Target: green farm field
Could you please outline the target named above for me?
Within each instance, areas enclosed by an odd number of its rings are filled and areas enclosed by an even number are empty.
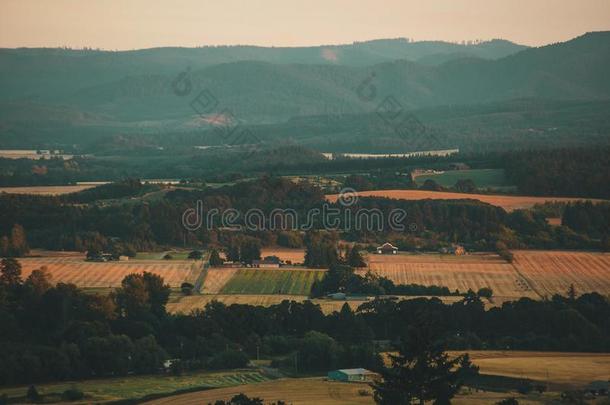
[[[418,175],[415,179],[418,184],[422,184],[429,179],[434,181],[444,187],[453,187],[458,180],[472,180],[479,189],[496,189],[509,190],[514,188],[507,180],[503,169],[473,169],[469,170],[453,170],[438,174],[424,174]]]
[[[309,295],[313,281],[323,278],[324,270],[308,270],[297,269],[293,270],[277,269],[238,269],[222,288],[220,294],[278,294],[301,295]]]
[[[98,379],[85,381],[77,381],[43,384],[36,384],[37,391],[50,400],[60,401],[62,392],[73,387],[82,390],[86,397],[85,401],[79,403],[96,403],[125,400],[138,401],[145,396],[187,392],[191,390],[227,387],[248,384],[254,384],[268,381],[269,377],[254,369],[246,369],[221,372],[203,372],[187,373],[180,376],[174,376],[162,374],[156,375],[134,376]],[[0,388],[0,395],[6,395],[11,403],[22,403],[29,386],[25,386],[7,387]]]

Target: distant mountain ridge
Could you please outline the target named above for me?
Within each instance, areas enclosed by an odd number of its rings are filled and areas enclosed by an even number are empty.
[[[231,124],[260,125],[267,130],[276,132],[275,124],[282,124],[296,117],[361,115],[372,115],[390,101],[400,112],[450,106],[464,108],[519,99],[573,101],[588,107],[587,101],[598,102],[594,108],[596,120],[607,105],[602,101],[610,99],[610,83],[607,79],[607,68],[610,64],[610,31],[586,34],[566,42],[511,52],[515,45],[504,41],[493,41],[467,46],[437,42],[409,42],[402,40],[380,40],[341,46],[298,48],[221,47],[215,48],[164,48],[125,52],[109,52],[32,49],[0,50],[0,148],[4,140],[33,140],[45,136],[50,143],[57,133],[87,136],[126,133],[185,133],[208,130],[213,119],[230,120]],[[218,101],[215,107],[201,116],[191,107],[192,99],[205,88]],[[183,97],[173,91],[172,84],[187,67],[192,92]],[[342,128],[326,128],[323,135],[332,137],[335,130],[344,137],[344,131],[358,130],[342,123]],[[374,136],[376,126],[364,121],[368,129],[361,131],[364,136]],[[504,134],[507,128],[482,125],[486,130]],[[260,60],[229,60],[255,54]],[[293,133],[299,129],[293,122],[286,127]],[[415,60],[404,58],[408,51]]]
[[[368,66],[401,59],[413,61],[428,57],[439,57],[447,59],[464,56],[491,59],[502,57],[523,50],[527,47],[503,40],[495,40],[468,45],[436,41],[409,42],[403,39],[389,39],[354,43],[349,45],[337,45],[285,48],[246,46],[226,46],[191,48],[155,48],[131,51],[115,51],[77,50],[54,48],[34,48],[0,49],[0,85],[3,90],[0,94],[0,100],[8,100],[25,97],[45,97],[47,93],[66,95],[86,87],[119,80],[127,76],[152,75],[174,75],[188,67],[195,71],[218,64],[248,61],[256,61],[274,64],[312,64],[350,66]]]

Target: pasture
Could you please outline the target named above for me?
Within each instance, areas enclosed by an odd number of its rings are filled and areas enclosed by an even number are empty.
[[[456,170],[446,171],[442,173],[425,173],[417,174],[414,179],[418,184],[422,184],[427,180],[432,180],[444,187],[453,187],[458,180],[472,180],[475,184],[477,188],[484,189],[508,189],[513,188],[507,180],[503,169],[473,169],[469,170]]]
[[[314,281],[323,278],[324,270],[298,269],[271,269],[243,268],[238,270],[228,280],[220,290],[220,294],[276,294],[299,295],[308,295]],[[208,272],[208,276],[204,282],[205,285],[210,274]]]
[[[474,404],[493,404],[507,397],[515,397],[522,404],[546,404],[558,399],[560,390],[581,387],[594,380],[602,380],[607,378],[610,367],[610,354],[541,352],[507,351],[469,351],[472,362],[480,367],[481,374],[518,378],[527,378],[543,383],[549,387],[549,392],[542,394],[534,393],[523,395],[516,392],[502,392],[474,391],[464,388],[452,402],[459,405]],[[326,405],[374,404],[371,388],[365,384],[327,381],[324,377],[284,379],[262,382],[258,384],[243,385],[184,394],[151,401],[150,404],[190,404],[213,403],[217,400],[226,400],[240,393],[264,399],[265,403],[282,400],[295,405],[315,404]],[[450,355],[457,355],[464,352],[450,352]],[[362,395],[361,390],[365,390],[368,394]]]
[[[148,403],[157,405],[166,404],[202,404],[213,403],[217,400],[227,400],[238,394],[243,393],[251,397],[258,397],[264,400],[264,404],[282,400],[289,404],[297,405],[314,404],[320,405],[359,404],[374,404],[372,397],[359,395],[358,391],[362,389],[371,390],[366,384],[352,384],[326,381],[322,378],[297,378],[295,379],[282,379],[250,385],[239,386],[223,389],[216,389],[154,400]]]
[[[570,284],[574,284],[578,294],[593,292],[604,294],[610,294],[610,254],[591,252],[549,251],[514,251],[514,263],[509,263],[494,254],[471,254],[463,256],[428,254],[368,255],[367,259],[371,270],[378,274],[389,278],[396,283],[405,284],[439,285],[448,287],[452,291],[456,289],[463,293],[469,289],[477,290],[482,287],[489,287],[493,289],[495,303],[526,297],[538,299],[556,294],[565,294]]]
[[[97,379],[78,382],[67,382],[43,384],[36,384],[37,391],[44,395],[60,398],[62,392],[70,388],[75,387],[83,391],[87,398],[86,403],[126,400],[136,400],[145,396],[159,394],[168,394],[173,392],[201,388],[201,389],[232,386],[232,385],[253,384],[269,380],[267,376],[256,370],[232,370],[223,372],[203,372],[187,373],[180,376],[175,376],[163,374],[155,375],[130,376],[126,377]],[[25,398],[28,386],[0,388],[0,395],[6,394],[9,399]]]
[[[83,256],[68,256],[66,257],[31,257],[18,259],[22,266],[22,277],[26,279],[33,270],[45,267],[52,278],[52,282],[72,283],[81,288],[112,288],[120,286],[122,279],[129,274],[134,273],[150,272],[163,277],[165,282],[174,288],[178,287],[184,282],[194,283],[202,269],[202,263],[198,261],[174,260],[170,261],[162,260],[138,260],[103,262],[91,262],[85,261]]]
[[[610,353],[586,353],[547,352],[513,351],[468,351],[470,357],[474,364],[480,367],[480,373],[494,375],[519,378],[526,378],[547,383],[574,388],[582,387],[595,380],[604,380],[609,377],[608,373],[610,369]],[[457,355],[463,352],[451,352]]]
[[[191,393],[154,400],[146,403],[153,405],[177,404],[184,405],[189,405],[213,403],[217,400],[227,400],[240,393],[263,399],[266,404],[282,400],[289,404],[296,405],[356,405],[361,404],[371,405],[375,404],[372,394],[372,390],[367,384],[357,383],[345,383],[329,381],[322,377],[283,379],[264,382],[258,384],[238,386]],[[451,402],[458,405],[489,405],[509,396],[507,393],[485,392],[468,393],[466,389],[458,396]],[[509,393],[518,399],[520,404],[545,404],[544,398],[535,394],[528,397],[515,393]]]
[[[542,204],[546,202],[561,202],[565,203],[570,202],[588,200],[599,202],[604,200],[594,199],[573,198],[565,197],[543,197],[525,196],[503,195],[481,194],[474,194],[450,192],[443,192],[420,190],[408,190],[379,190],[361,191],[357,193],[359,197],[382,197],[396,199],[413,200],[436,199],[450,200],[469,199],[476,200],[503,208],[507,211],[512,211],[516,209],[527,209],[531,208],[536,204]],[[331,202],[336,202],[339,196],[337,193],[330,195],[326,195],[326,199]]]

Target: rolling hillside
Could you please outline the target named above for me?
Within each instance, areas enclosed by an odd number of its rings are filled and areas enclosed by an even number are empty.
[[[511,143],[503,137],[521,133],[534,143],[544,144],[558,136],[574,142],[597,142],[608,138],[608,122],[603,118],[609,111],[610,87],[604,73],[610,62],[610,31],[587,34],[564,43],[525,49],[501,41],[468,46],[442,43],[413,43],[395,40],[368,42],[339,47],[285,48],[222,47],[214,48],[165,48],[126,52],[71,51],[56,49],[0,50],[0,85],[3,89],[0,107],[0,147],[16,147],[22,144],[87,144],[94,138],[107,139],[118,134],[157,135],[199,133],[210,128],[212,122],[255,125],[280,125],[258,128],[261,138],[277,132],[285,140],[287,129],[293,139],[306,138],[304,144],[320,148],[326,142],[344,144],[353,137],[365,148],[389,142],[383,138],[396,138],[396,126],[381,122],[375,113],[388,110],[413,111],[453,147],[462,142],[454,138],[478,136],[485,143]],[[198,114],[190,105],[203,88],[215,99],[214,106]],[[175,94],[175,79],[187,68],[191,91],[186,95]],[[314,117],[317,134],[300,126],[304,117]],[[581,120],[567,120],[563,117],[577,112]],[[332,118],[325,122],[320,116]],[[559,133],[544,133],[550,129]]]

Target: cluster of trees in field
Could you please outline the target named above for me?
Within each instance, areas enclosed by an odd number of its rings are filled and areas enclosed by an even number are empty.
[[[355,273],[353,268],[348,265],[333,263],[322,279],[314,281],[311,290],[311,297],[315,298],[324,296],[328,294],[340,292],[348,294],[376,295],[375,296],[391,294],[413,296],[421,295],[442,296],[458,296],[463,294],[458,291],[450,291],[447,287],[439,286],[427,286],[415,284],[401,284],[397,285],[391,280],[386,277],[380,276],[368,271],[362,276]]]
[[[60,283],[55,286],[45,269],[36,270],[23,281],[18,262],[13,259],[3,259],[0,270],[0,343],[5,350],[0,351],[0,381],[11,384],[51,380],[164,372],[163,360],[175,358],[169,371],[177,373],[190,369],[205,368],[210,369],[242,367],[259,351],[262,355],[277,358],[276,364],[306,372],[348,367],[365,367],[380,371],[382,363],[373,344],[373,340],[389,340],[398,344],[412,326],[425,318],[436,326],[435,335],[451,349],[500,349],[586,351],[610,351],[610,303],[607,298],[595,293],[580,295],[573,290],[568,297],[555,296],[545,302],[523,298],[486,311],[479,295],[469,292],[458,303],[447,305],[435,298],[400,301],[377,299],[363,304],[354,312],[347,304],[338,312],[326,315],[310,301],[300,303],[286,301],[268,308],[245,305],[225,305],[215,301],[189,314],[168,314],[165,309],[170,289],[159,276],[145,273],[128,275],[119,287],[108,296],[85,293],[73,285]]]
[[[593,204],[590,202],[578,202],[571,204],[567,204],[563,212],[562,219],[562,224],[578,232],[594,237],[601,238],[603,242],[603,246],[607,249],[610,245],[608,245],[610,236],[609,232],[610,226],[610,203],[600,204]]]
[[[229,238],[225,251],[226,256],[229,261],[251,264],[255,260],[261,259],[261,241],[257,238],[246,235],[236,235],[236,236]]]
[[[14,224],[11,229],[9,235],[0,237],[0,257],[18,257],[23,255],[29,252],[29,247],[27,241],[25,232],[22,226],[18,224]]]

